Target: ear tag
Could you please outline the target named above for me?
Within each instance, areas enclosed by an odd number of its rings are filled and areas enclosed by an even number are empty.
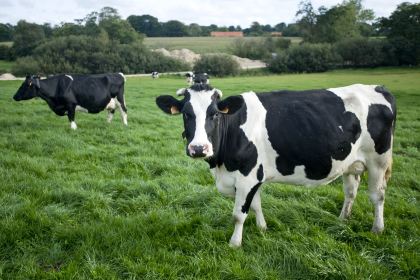
[[[222,110],[219,111],[222,113],[227,114],[229,112],[229,108],[227,107]]]
[[[175,106],[171,106],[170,110],[171,112],[171,114],[178,114],[179,112],[179,111]]]

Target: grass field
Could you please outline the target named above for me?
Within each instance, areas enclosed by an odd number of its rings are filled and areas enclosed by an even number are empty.
[[[221,52],[224,53],[229,53],[229,47],[235,39],[239,39],[232,37],[180,37],[149,37],[144,40],[145,45],[152,49],[160,48],[164,48],[170,50],[186,48],[200,54],[211,53],[217,53]],[[291,39],[293,43],[300,42],[301,38],[297,37],[283,37],[286,38]],[[245,37],[243,39],[248,40],[261,39],[265,37]]]
[[[401,69],[351,70],[312,74],[212,79],[213,85],[223,90],[225,96],[249,90],[329,88],[357,83],[384,84],[397,96],[398,116],[394,149],[394,171],[386,194],[384,234],[378,236],[370,232],[373,219],[373,209],[366,192],[366,177],[364,178],[349,221],[345,224],[337,219],[343,200],[340,180],[330,185],[313,189],[277,184],[263,185],[262,203],[269,229],[264,234],[258,230],[252,212],[245,223],[242,249],[233,250],[227,245],[234,226],[231,216],[233,201],[218,194],[206,163],[186,157],[182,137],[182,118],[168,116],[157,109],[153,99],[160,94],[175,94],[176,89],[186,86],[183,78],[129,78],[126,85],[129,126],[124,128],[117,113],[112,124],[105,123],[106,113],[95,115],[76,113],[77,131],[71,131],[66,117],[56,117],[42,100],[34,100],[18,103],[11,99],[20,81],[0,81],[0,216],[0,279],[279,279],[418,279],[420,272],[420,151],[420,69]]]

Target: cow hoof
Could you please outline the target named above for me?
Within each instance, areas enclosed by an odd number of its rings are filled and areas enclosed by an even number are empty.
[[[267,229],[267,225],[264,221],[264,223],[257,223],[257,226],[260,230],[265,232]]]
[[[77,126],[75,122],[71,122],[71,126],[70,126],[72,130],[76,130],[77,128]]]
[[[381,234],[383,232],[384,228],[384,227],[377,226],[373,226],[371,230],[373,233],[377,234]]]
[[[231,238],[229,245],[231,248],[236,249],[241,247],[241,241],[233,240]]]

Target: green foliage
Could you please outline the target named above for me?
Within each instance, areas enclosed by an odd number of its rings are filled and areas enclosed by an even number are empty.
[[[301,18],[297,21],[305,41],[312,42],[322,42],[333,43],[346,38],[359,37],[362,31],[365,36],[369,30],[367,21],[373,20],[374,16],[373,11],[364,9],[361,4],[361,0],[353,0],[345,1],[328,9],[322,6],[316,11],[309,0],[300,2],[300,8],[296,14]]]
[[[16,56],[19,57],[31,55],[34,49],[45,39],[45,35],[44,30],[40,25],[29,23],[23,20],[19,21],[14,29],[13,42],[13,49]]]
[[[192,160],[185,155],[185,145],[181,136],[183,129],[181,117],[171,117],[159,111],[154,103],[157,95],[172,93],[186,84],[184,78],[128,78],[126,85],[126,101],[128,105],[129,127],[123,127],[117,112],[112,124],[106,123],[106,113],[92,114],[76,113],[77,131],[71,131],[66,117],[57,117],[41,99],[19,103],[10,100],[22,81],[0,81],[0,148],[2,152],[0,159],[0,279],[417,279],[420,271],[419,239],[420,233],[420,210],[418,203],[420,192],[420,136],[418,110],[420,103],[420,68],[389,68],[338,71],[314,74],[278,75],[211,79],[212,85],[221,89],[225,97],[247,91],[296,90],[337,87],[355,83],[385,84],[396,97],[399,111],[395,133],[393,175],[386,190],[385,209],[385,230],[382,235],[371,234],[373,208],[367,193],[367,177],[363,176],[350,219],[344,223],[337,218],[344,198],[340,179],[330,185],[310,188],[275,183],[262,185],[262,205],[268,226],[267,232],[260,232],[256,226],[254,213],[250,212],[244,226],[243,247],[235,251],[227,246],[234,227],[231,216],[234,202],[217,191],[207,163],[202,160]]]
[[[13,66],[12,65],[11,71],[14,75],[22,77],[32,74],[37,74],[42,72],[40,68],[39,62],[32,57],[30,56],[26,56],[28,57],[22,57],[17,59]]]
[[[126,19],[137,32],[142,33],[149,37],[154,37],[162,35],[161,32],[161,25],[156,17],[154,17],[150,15],[145,15],[139,16],[135,15],[131,15]]]
[[[343,63],[344,66],[357,67],[369,67],[393,65],[397,65],[397,63],[393,47],[386,39],[377,39],[357,38],[352,38],[350,39],[346,39],[336,43],[334,47],[336,52],[342,57]]]
[[[389,18],[382,18],[378,21],[383,33],[388,36],[392,45],[393,45],[396,50],[400,65],[415,65],[420,63],[420,3],[412,3],[405,2],[397,6],[399,7],[393,12]]]
[[[268,59],[271,57],[272,53],[289,48],[291,41],[290,39],[267,37],[263,39],[237,39],[231,44],[230,48],[230,52],[236,56],[248,58],[253,59]]]
[[[0,60],[11,60],[13,58],[13,54],[12,47],[11,47],[7,45],[3,44],[4,45],[0,45]]]
[[[278,53],[276,57],[269,62],[269,69],[274,72],[279,73],[288,71],[293,72],[323,72],[334,67],[340,59],[335,53],[330,44],[306,44],[297,45],[290,47],[287,51]]]
[[[14,29],[12,25],[8,24],[6,24],[0,23],[0,42],[5,42],[12,41],[13,37],[13,29]]]
[[[29,69],[34,70],[32,73],[54,74],[57,73],[97,73],[112,72],[137,73],[143,73],[155,71],[176,71],[187,70],[188,66],[181,62],[164,56],[160,54],[150,52],[141,42],[135,42],[131,44],[119,44],[117,41],[109,40],[106,32],[102,32],[101,36],[93,37],[83,35],[77,36],[57,37],[40,45],[35,51],[33,57],[19,60],[13,70],[17,75],[27,74],[28,68],[25,64],[29,59],[31,62]]]
[[[231,56],[223,54],[210,54],[206,55],[202,55],[200,59],[195,63],[193,71],[201,73],[207,73],[211,76],[215,76],[219,77],[226,76],[233,76],[239,74],[239,65]]]

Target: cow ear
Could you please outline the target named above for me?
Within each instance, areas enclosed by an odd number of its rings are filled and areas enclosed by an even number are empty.
[[[222,113],[227,114],[233,114],[239,110],[243,105],[244,104],[244,100],[242,96],[231,96],[217,103],[218,110]]]
[[[169,95],[163,95],[156,98],[156,103],[159,108],[163,111],[168,114],[175,115],[180,113],[182,108],[182,102],[173,97]]]

